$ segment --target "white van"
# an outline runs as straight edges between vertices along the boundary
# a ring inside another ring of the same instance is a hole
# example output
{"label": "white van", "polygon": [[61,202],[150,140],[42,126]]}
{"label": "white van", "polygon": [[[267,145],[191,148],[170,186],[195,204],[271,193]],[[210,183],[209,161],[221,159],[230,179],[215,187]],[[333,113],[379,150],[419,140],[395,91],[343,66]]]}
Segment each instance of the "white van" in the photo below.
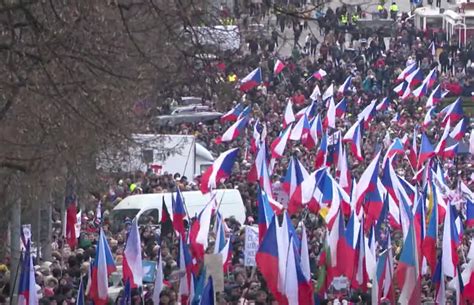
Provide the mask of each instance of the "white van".
{"label": "white van", "polygon": [[[149,216],[152,216],[155,223],[157,224],[161,218],[162,202],[163,198],[172,219],[172,196],[176,196],[176,193],[158,193],[154,194],[145,194],[128,196],[115,206],[109,216],[113,229],[122,224],[127,216],[131,219],[137,216],[140,225],[148,222]],[[239,191],[234,189],[222,189],[215,191],[217,203],[219,207],[219,211],[224,218],[234,217],[239,223],[243,224],[246,216],[245,209],[241,195]],[[196,216],[211,199],[210,193],[204,195],[199,191],[182,192],[187,212],[190,218]]]}

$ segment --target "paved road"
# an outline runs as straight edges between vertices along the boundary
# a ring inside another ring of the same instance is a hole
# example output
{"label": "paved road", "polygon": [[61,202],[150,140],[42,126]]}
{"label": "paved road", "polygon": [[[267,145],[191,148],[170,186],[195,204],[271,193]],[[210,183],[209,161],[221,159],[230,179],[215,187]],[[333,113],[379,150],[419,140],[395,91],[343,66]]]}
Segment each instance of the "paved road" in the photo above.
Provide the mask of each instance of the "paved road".
{"label": "paved road", "polygon": [[[334,10],[338,7],[344,4],[357,5],[361,5],[362,9],[370,14],[376,12],[376,7],[379,2],[378,0],[333,0],[326,5],[329,6]],[[279,33],[283,36],[280,41],[279,52],[280,56],[285,57],[290,56],[293,48],[293,40],[294,40],[292,28],[286,28],[284,33]],[[314,33],[320,42],[324,39],[319,34],[319,28],[317,25],[316,21],[309,21],[309,28],[303,31],[298,42],[302,47],[308,33]],[[409,0],[400,0],[402,1],[397,1],[397,3],[401,12],[409,12],[411,9]],[[446,9],[455,7],[455,5],[449,3],[445,0],[441,0],[441,7]],[[271,15],[270,23],[266,19],[265,24],[275,25],[279,29],[276,25],[276,17]],[[392,0],[386,0],[386,7],[388,8]],[[426,3],[428,0],[422,0]]]}

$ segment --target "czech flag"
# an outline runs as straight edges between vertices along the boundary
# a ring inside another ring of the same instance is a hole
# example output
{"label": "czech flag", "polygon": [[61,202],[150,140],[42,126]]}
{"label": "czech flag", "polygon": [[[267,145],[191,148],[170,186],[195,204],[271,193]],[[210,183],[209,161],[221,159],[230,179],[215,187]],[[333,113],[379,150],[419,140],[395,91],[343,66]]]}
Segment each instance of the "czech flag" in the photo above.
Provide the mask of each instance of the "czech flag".
{"label": "czech flag", "polygon": [[191,252],[194,259],[198,262],[203,262],[205,250],[207,249],[208,243],[209,228],[210,226],[212,213],[214,205],[212,200],[206,204],[199,214],[197,219],[195,219],[191,226],[189,236]]}
{"label": "czech flag", "polygon": [[343,138],[343,142],[348,143],[350,143],[350,147],[353,154],[359,161],[363,161],[362,151],[361,146],[362,137],[360,125],[361,121],[358,121],[350,128],[344,136]]}
{"label": "czech flag", "polygon": [[323,175],[325,174],[325,167],[310,174],[296,189],[289,201],[288,208],[289,213],[293,214],[297,212],[301,208],[306,205],[309,209],[309,210],[316,214],[319,212],[319,206],[318,202],[315,198],[315,190],[317,181],[321,180]]}
{"label": "czech flag", "polygon": [[443,251],[442,266],[443,270],[446,275],[454,278],[457,274],[457,267],[459,260],[457,249],[460,243],[458,232],[455,223],[455,219],[456,217],[454,207],[448,203],[448,207],[446,209],[446,213],[444,221],[443,233],[442,240],[442,253]]}
{"label": "czech flag", "polygon": [[179,290],[178,292],[181,304],[188,304],[193,298],[194,290],[193,286],[192,263],[192,258],[188,246],[181,238],[179,242],[178,261],[177,260],[179,270],[182,275],[179,280]]}
{"label": "czech flag", "polygon": [[344,94],[349,91],[352,83],[352,77],[350,76],[348,76],[344,82],[339,88],[337,92],[340,94]]}
{"label": "czech flag", "polygon": [[313,77],[319,80],[323,80],[321,79],[327,75],[327,73],[325,70],[321,69],[320,69],[319,70],[314,73],[313,72]]}
{"label": "czech flag", "polygon": [[265,142],[261,142],[258,146],[257,154],[254,161],[252,166],[247,176],[247,179],[251,182],[255,182],[259,181],[262,175],[262,167],[264,162],[268,164],[267,147],[267,146]]}
{"label": "czech flag", "polygon": [[464,136],[466,132],[467,128],[467,121],[464,117],[462,120],[457,123],[449,135],[452,138],[457,141],[460,141]]}
{"label": "czech flag", "polygon": [[315,163],[314,165],[316,169],[318,169],[326,164],[327,154],[327,134],[325,133],[322,138],[321,141],[320,146],[316,155],[315,159]]}
{"label": "czech flag", "polygon": [[355,188],[355,203],[356,211],[359,211],[362,203],[364,200],[367,193],[372,191],[376,189],[377,184],[378,170],[378,165],[380,157],[380,151],[374,158],[370,163],[362,174]]}
{"label": "czech flag", "polygon": [[[33,261],[31,254],[31,241],[27,239],[26,243],[26,247],[21,264],[20,277],[18,287],[18,305],[38,305],[38,298],[36,288],[35,275],[35,271]],[[107,296],[107,285],[105,292]]]}
{"label": "czech flag", "polygon": [[222,153],[206,171],[202,176],[201,181],[201,191],[203,194],[208,193],[211,189],[215,189],[221,181],[227,178],[231,175],[232,169],[239,152],[239,148],[235,148],[226,151]]}
{"label": "czech flag", "polygon": [[304,143],[306,143],[309,135],[310,129],[310,125],[307,117],[305,113],[298,121],[294,126],[292,130],[289,138],[290,140],[299,141],[303,144]]}
{"label": "czech flag", "polygon": [[252,104],[248,105],[242,110],[242,111],[239,115],[237,119],[238,120],[242,118],[246,118],[248,119],[250,114],[252,110]]}
{"label": "czech flag", "polygon": [[336,107],[335,115],[338,117],[342,118],[347,111],[347,100],[346,98],[342,98],[335,107]]}
{"label": "czech flag", "polygon": [[433,90],[428,98],[426,105],[426,108],[428,108],[432,107],[437,104],[441,102],[441,100],[450,92],[448,91],[444,91],[441,89],[441,85],[437,85],[439,86],[436,86],[434,90]]}
{"label": "czech flag", "polygon": [[417,67],[416,63],[413,63],[413,64],[405,68],[400,74],[397,78],[397,80],[405,80],[406,77],[412,73],[417,69]]}
{"label": "czech flag", "polygon": [[468,199],[466,202],[466,223],[465,223],[468,228],[473,228],[474,226],[474,203],[473,201]]}
{"label": "czech flag", "polygon": [[116,271],[116,269],[111,251],[108,244],[104,233],[102,228],[100,228],[99,239],[97,245],[96,252],[96,256],[92,264],[92,268],[91,281],[89,292],[89,297],[93,300],[95,305],[104,305],[108,303],[108,277],[112,272]]}
{"label": "czech flag", "polygon": [[445,275],[443,271],[442,262],[442,254],[437,261],[437,264],[435,270],[434,268],[433,276],[432,280],[435,286],[435,298],[436,304],[446,304],[446,298]]}
{"label": "czech flag", "polygon": [[129,281],[131,288],[137,288],[142,286],[143,282],[143,275],[142,258],[141,251],[142,253],[140,235],[138,228],[137,222],[137,218],[135,217],[132,222],[128,235],[125,248],[123,255],[123,281],[125,282]]}
{"label": "czech flag", "polygon": [[274,216],[262,241],[256,254],[256,264],[267,284],[268,289],[279,302],[283,302],[284,297],[280,291],[279,286],[279,254],[278,249],[277,226],[277,218]]}
{"label": "czech flag", "polygon": [[[386,249],[381,252],[376,264],[376,269],[371,292],[372,300],[372,304],[380,304],[380,301],[386,300],[393,301],[390,291],[392,287],[393,262],[393,258],[391,255],[391,249]],[[393,302],[389,303],[392,304]]]}
{"label": "czech flag", "polygon": [[435,152],[432,145],[426,135],[423,132],[422,137],[420,151],[418,158],[417,167],[415,168],[420,168],[421,165],[427,160],[435,156]]}
{"label": "czech flag", "polygon": [[423,82],[427,84],[428,88],[428,89],[432,88],[436,81],[437,81],[438,71],[437,73],[437,68],[433,68],[429,73],[426,78],[425,78]]}
{"label": "czech flag", "polygon": [[330,260],[331,264],[329,268],[329,273],[333,275],[333,276],[337,276],[341,274],[340,270],[342,269],[340,267],[344,262],[337,259],[341,257],[341,253],[343,253],[344,249],[342,245],[345,231],[344,224],[344,219],[340,209],[339,209],[337,213],[334,218],[335,220],[333,224],[332,228],[329,233],[328,240],[328,245],[330,249]]}
{"label": "czech flag", "polygon": [[273,73],[274,75],[278,75],[286,66],[280,59],[276,59],[278,60],[276,61],[274,66]]}
{"label": "czech flag", "polygon": [[391,100],[387,97],[386,97],[376,106],[376,110],[379,111],[386,111],[388,108],[390,104]]}
{"label": "czech flag", "polygon": [[312,100],[311,104],[303,108],[299,111],[297,113],[295,117],[295,119],[300,119],[303,115],[307,115],[308,119],[310,119],[315,115],[317,106],[315,102],[313,101]]}
{"label": "czech flag", "polygon": [[254,124],[253,129],[251,141],[250,146],[250,152],[253,154],[257,153],[257,148],[260,143],[263,139],[263,141],[266,140],[262,136],[263,131],[264,127],[263,128],[261,123],[260,125],[259,119],[257,119]]}
{"label": "czech flag", "polygon": [[184,205],[184,201],[181,193],[179,189],[180,188],[177,188],[176,197],[172,196],[172,201],[173,223],[173,227],[176,232],[179,233],[180,237],[184,240],[185,236],[184,220],[186,216],[186,211]]}
{"label": "czech flag", "polygon": [[316,133],[317,138],[321,138],[323,134],[324,131],[322,122],[320,114],[318,114],[313,121],[314,126],[311,126],[311,129],[314,129]]}
{"label": "czech flag", "polygon": [[407,81],[403,81],[392,90],[400,97],[402,97],[402,99],[410,94],[411,92],[409,84]]}
{"label": "czech flag", "polygon": [[439,156],[444,159],[451,158],[455,158],[458,152],[459,143],[457,143],[444,149],[443,153]]}
{"label": "czech flag", "polygon": [[307,171],[297,158],[296,156],[292,156],[288,165],[287,171],[283,181],[282,186],[286,193],[289,194],[289,198],[291,198],[296,189],[309,175]]}
{"label": "czech flag", "polygon": [[448,119],[448,122],[444,129],[443,133],[435,149],[435,154],[437,155],[441,155],[443,154],[447,144],[447,139],[449,135],[450,127],[450,123]]}
{"label": "czech flag", "polygon": [[405,151],[404,147],[400,139],[396,137],[390,146],[387,150],[387,152],[385,158],[391,158],[397,154],[404,155]]}
{"label": "czech flag", "polygon": [[259,238],[259,242],[261,243],[266,233],[272,219],[275,213],[273,211],[270,205],[267,194],[262,190],[258,187],[257,195],[258,213],[258,218]]}
{"label": "czech flag", "polygon": [[343,238],[340,239],[340,251],[338,251],[338,262],[341,262],[338,266],[341,273],[347,277],[348,279],[352,279],[355,275],[357,265],[356,260],[357,262],[357,245],[360,228],[361,224],[354,210],[353,210],[350,217],[344,232]]}
{"label": "czech flag", "polygon": [[230,238],[226,239],[225,236],[225,229],[224,231],[225,224],[219,212],[217,211],[215,224],[216,228],[216,239],[214,247],[214,254],[220,254],[222,258],[223,267],[223,271],[227,273],[232,257],[232,244]]}
{"label": "czech flag", "polygon": [[329,127],[334,129],[336,126],[336,108],[333,97],[332,96],[329,100],[329,106],[327,111],[325,120],[324,121],[323,126],[327,128]]}
{"label": "czech flag", "polygon": [[282,131],[282,133],[272,142],[271,147],[271,152],[272,158],[276,158],[275,159],[283,157],[287,142],[290,135],[291,129],[291,125]]}
{"label": "czech flag", "polygon": [[325,101],[331,97],[335,96],[334,95],[334,85],[331,83],[330,85],[325,91],[322,96],[322,100]]}
{"label": "czech flag", "polygon": [[288,98],[288,102],[286,107],[285,110],[283,124],[283,128],[285,128],[289,125],[295,121],[295,116],[293,110],[293,105],[290,98],[289,100]]}
{"label": "czech flag", "polygon": [[338,162],[336,172],[336,176],[339,180],[339,184],[342,189],[348,193],[350,192],[352,185],[352,177],[351,172],[348,167],[348,163],[345,149],[344,149],[343,145],[340,145],[340,149]]}
{"label": "czech flag", "polygon": [[432,116],[434,115],[435,107],[431,107],[427,112],[425,115],[422,125],[423,128],[425,128],[429,126],[429,125],[432,121]]}
{"label": "czech flag", "polygon": [[221,137],[219,137],[215,140],[216,144],[219,144],[223,142],[229,142],[235,140],[244,130],[249,120],[247,117],[242,117],[228,128]]}
{"label": "czech flag", "polygon": [[240,90],[246,92],[261,84],[262,82],[262,76],[261,67],[257,68],[251,72],[240,81]]}
{"label": "czech flag", "polygon": [[374,99],[371,103],[364,108],[364,110],[358,114],[358,121],[363,120],[364,124],[364,128],[368,128],[369,127],[369,123],[373,118],[375,116],[376,108],[376,100]]}
{"label": "czech flag", "polygon": [[443,122],[444,123],[448,122],[448,118],[451,122],[456,122],[463,118],[464,114],[462,106],[462,101],[459,97],[457,100],[440,111],[439,115],[444,115]]}
{"label": "czech flag", "polygon": [[[396,272],[397,283],[400,288],[400,295],[398,300],[401,304],[412,305],[421,304],[421,278],[419,272],[419,265],[418,250],[416,244],[413,216],[411,216],[411,213],[407,213],[409,220],[409,227],[398,263],[398,266]],[[409,206],[404,208],[409,210]]]}
{"label": "czech flag", "polygon": [[418,84],[422,83],[423,79],[423,74],[421,69],[419,68],[417,68],[417,69],[406,77],[405,80],[408,83],[409,87],[418,85]]}
{"label": "czech flag", "polygon": [[423,96],[427,95],[428,91],[428,84],[424,82],[421,85],[414,90],[413,90],[412,94],[416,97],[419,98]]}
{"label": "czech flag", "polygon": [[238,117],[241,113],[243,109],[243,105],[240,103],[237,104],[237,105],[228,112],[221,116],[220,120],[222,124],[223,123],[227,121],[231,122],[232,121],[236,121]]}

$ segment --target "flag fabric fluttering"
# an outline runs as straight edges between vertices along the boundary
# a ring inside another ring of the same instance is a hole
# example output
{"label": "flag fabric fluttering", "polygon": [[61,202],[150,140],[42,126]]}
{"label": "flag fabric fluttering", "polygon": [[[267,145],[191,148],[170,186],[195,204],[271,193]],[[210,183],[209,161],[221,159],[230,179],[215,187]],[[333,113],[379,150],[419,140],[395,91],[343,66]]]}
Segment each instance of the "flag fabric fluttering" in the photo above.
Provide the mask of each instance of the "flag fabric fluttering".
{"label": "flag fabric fluttering", "polygon": [[73,251],[77,245],[79,236],[76,235],[76,225],[78,221],[77,216],[77,204],[74,196],[68,196],[65,202],[67,206],[66,210],[65,225],[65,237],[68,244]]}
{"label": "flag fabric fluttering", "polygon": [[141,241],[136,216],[132,222],[132,223],[129,231],[123,256],[123,278],[124,282],[128,282],[132,288],[137,288],[142,286],[143,276]]}
{"label": "flag fabric fluttering", "polygon": [[288,102],[284,113],[283,128],[285,128],[292,123],[295,122],[295,116],[293,110],[293,105],[290,98],[289,100],[288,98]]}
{"label": "flag fabric fluttering", "polygon": [[102,228],[100,229],[99,237],[96,250],[96,255],[94,260],[92,264],[91,273],[91,282],[89,292],[89,298],[93,300],[95,305],[103,305],[107,304],[108,300],[108,276],[116,270],[115,263],[104,232]]}
{"label": "flag fabric fluttering", "polygon": [[401,209],[406,209],[409,221],[409,226],[406,238],[403,245],[396,272],[396,277],[398,285],[400,288],[400,294],[398,302],[402,304],[412,305],[421,304],[421,279],[419,267],[419,257],[415,235],[415,230],[412,212],[404,201]]}
{"label": "flag fabric fluttering", "polygon": [[247,125],[248,121],[249,121],[247,117],[243,116],[245,117],[243,117],[239,119],[225,131],[223,135],[216,138],[215,142],[218,144],[225,142],[230,142],[238,138],[240,134],[242,134]]}
{"label": "flag fabric fluttering", "polygon": [[32,255],[31,254],[31,240],[27,239],[26,242],[26,248],[23,257],[21,265],[18,288],[18,305],[38,305],[38,300],[35,277],[35,272]]}
{"label": "flag fabric fluttering", "polygon": [[202,193],[207,193],[211,190],[217,188],[218,184],[223,180],[227,178],[231,175],[232,169],[239,152],[239,148],[235,148],[226,151],[222,153],[206,171],[201,178],[201,183],[200,188]]}
{"label": "flag fabric fluttering", "polygon": [[243,104],[239,103],[229,111],[223,115],[222,115],[220,119],[221,123],[223,123],[227,121],[232,122],[232,121],[236,121],[239,116],[242,112],[243,108]]}
{"label": "flag fabric fluttering", "polygon": [[85,298],[84,281],[84,277],[81,276],[80,282],[76,298],[76,305],[86,305]]}
{"label": "flag fabric fluttering", "polygon": [[161,236],[168,236],[173,233],[173,223],[165,201],[165,197],[163,195],[162,202],[161,218],[160,222]]}
{"label": "flag fabric fluttering", "polygon": [[246,92],[261,84],[263,80],[262,75],[261,68],[259,67],[252,71],[240,81],[240,90]]}
{"label": "flag fabric fluttering", "polygon": [[186,218],[186,213],[184,200],[182,195],[181,192],[178,187],[176,191],[176,199],[173,194],[172,197],[172,202],[173,220],[172,222],[174,230],[180,235],[180,238],[184,239],[185,237],[184,219]]}
{"label": "flag fabric fluttering", "polygon": [[160,303],[160,295],[164,287],[164,280],[163,265],[161,251],[161,247],[158,251],[158,260],[157,260],[155,277],[152,299],[155,305]]}
{"label": "flag fabric fluttering", "polygon": [[286,66],[284,62],[279,59],[277,59],[274,66],[273,73],[274,75],[278,75]]}
{"label": "flag fabric fluttering", "polygon": [[312,76],[317,79],[320,80],[327,75],[327,72],[325,70],[321,69],[320,69],[314,73],[313,74]]}

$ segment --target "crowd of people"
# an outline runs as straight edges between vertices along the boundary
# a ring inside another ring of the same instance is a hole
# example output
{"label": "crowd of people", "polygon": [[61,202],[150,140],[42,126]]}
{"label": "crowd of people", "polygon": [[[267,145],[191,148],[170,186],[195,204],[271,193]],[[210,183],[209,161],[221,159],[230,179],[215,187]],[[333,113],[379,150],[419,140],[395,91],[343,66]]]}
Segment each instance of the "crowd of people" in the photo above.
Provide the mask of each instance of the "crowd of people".
{"label": "crowd of people", "polygon": [[[309,105],[316,84],[323,93],[330,85],[340,86],[348,76],[352,76],[352,88],[345,95],[347,106],[345,117],[336,119],[336,129],[344,134],[356,122],[358,114],[374,99],[380,101],[387,96],[390,101],[389,108],[377,112],[364,133],[362,141],[362,162],[348,152],[348,164],[353,177],[357,180],[379,150],[387,149],[394,138],[413,137],[413,130],[420,129],[427,110],[425,106],[427,97],[401,99],[393,90],[397,83],[397,76],[409,65],[416,63],[426,76],[433,67],[438,69],[438,82],[443,89],[448,90],[447,100],[462,96],[466,103],[471,103],[471,94],[474,90],[474,54],[470,44],[460,47],[455,39],[447,40],[445,33],[425,33],[416,29],[412,21],[402,15],[392,28],[389,41],[385,30],[364,30],[339,24],[349,8],[342,6],[335,11],[329,8],[315,12],[318,21],[319,33],[313,33],[304,20],[277,12],[277,22],[273,26],[270,39],[261,44],[257,41],[250,41],[250,53],[242,56],[241,64],[225,64],[225,68],[214,71],[227,81],[229,75],[243,77],[258,66],[262,69],[263,83],[247,92],[238,91],[239,79],[231,78],[231,83],[236,85],[235,94],[241,104],[252,105],[251,122],[245,133],[230,143],[216,144],[214,140],[228,128],[231,123],[222,124],[218,121],[183,124],[163,127],[159,132],[195,135],[198,141],[217,156],[230,147],[241,147],[239,161],[235,163],[232,174],[225,182],[225,187],[239,189],[246,209],[246,223],[239,223],[233,218],[225,219],[232,246],[232,261],[225,277],[224,291],[217,294],[216,304],[276,304],[275,296],[271,294],[258,268],[244,267],[244,225],[256,225],[258,217],[257,205],[258,183],[248,181],[247,177],[255,160],[255,153],[251,151],[252,125],[257,119],[266,125],[268,145],[282,132],[285,108],[291,100],[295,113]],[[36,260],[35,276],[40,304],[75,304],[81,277],[85,277],[94,258],[99,225],[104,229],[117,266],[121,265],[129,220],[125,220],[118,230],[110,230],[109,211],[126,196],[143,193],[154,193],[199,190],[200,177],[183,177],[173,172],[157,175],[150,171],[134,173],[113,181],[102,194],[80,199],[87,202],[89,210],[82,215],[82,225],[77,248],[71,250],[62,237],[59,211],[54,213],[53,257],[51,261]],[[314,301],[323,304],[372,304],[370,283],[368,289],[355,289],[339,292],[329,289],[321,294],[321,270],[320,261],[328,231],[324,216],[312,213],[303,215],[296,212],[291,218],[300,235],[302,220],[308,236],[311,277],[314,290]],[[172,234],[162,235],[156,218],[140,228],[143,258],[155,262],[160,251],[164,262],[165,288],[161,293],[160,304],[179,304],[178,238]],[[461,145],[456,158],[438,159],[445,173],[446,185],[458,195],[463,207],[473,194],[460,193],[460,183],[472,191],[474,187],[473,158],[465,144]],[[299,143],[290,140],[284,156],[275,163],[272,170],[271,181],[275,189],[281,184],[292,156],[296,156],[309,172],[316,170],[314,164],[317,148],[308,149]],[[11,294],[10,279],[16,273],[6,264],[0,266],[0,304],[7,304]],[[436,304],[436,290],[432,280],[433,269],[423,274],[421,291],[423,304]],[[431,123],[423,130],[432,143],[438,143],[443,132],[442,117],[433,117]],[[285,43],[282,37],[289,27],[294,33],[294,49],[291,56],[283,58],[279,56],[278,47]],[[400,157],[396,167],[397,174],[412,183],[416,173],[408,159]],[[140,291],[134,289],[131,304],[152,304],[152,285],[146,285],[142,297]],[[470,231],[465,231],[460,247],[459,267],[466,268],[471,235]],[[400,231],[393,230],[393,248],[389,248],[398,258],[403,246]],[[446,304],[460,304],[454,288],[446,286]],[[316,111],[325,116],[327,109],[326,103],[319,98],[316,102]],[[287,66],[275,76],[273,71],[277,58]],[[312,77],[313,72],[323,70],[328,74],[320,79]],[[215,96],[208,96],[208,104],[219,107]],[[100,200],[102,207],[100,220],[95,209]],[[209,250],[212,254],[214,237],[211,232]],[[236,106],[236,102],[226,104],[226,110]],[[463,138],[465,143],[469,143],[469,131]],[[395,292],[399,294],[401,287],[396,287]],[[110,302],[120,302],[120,297]]]}

